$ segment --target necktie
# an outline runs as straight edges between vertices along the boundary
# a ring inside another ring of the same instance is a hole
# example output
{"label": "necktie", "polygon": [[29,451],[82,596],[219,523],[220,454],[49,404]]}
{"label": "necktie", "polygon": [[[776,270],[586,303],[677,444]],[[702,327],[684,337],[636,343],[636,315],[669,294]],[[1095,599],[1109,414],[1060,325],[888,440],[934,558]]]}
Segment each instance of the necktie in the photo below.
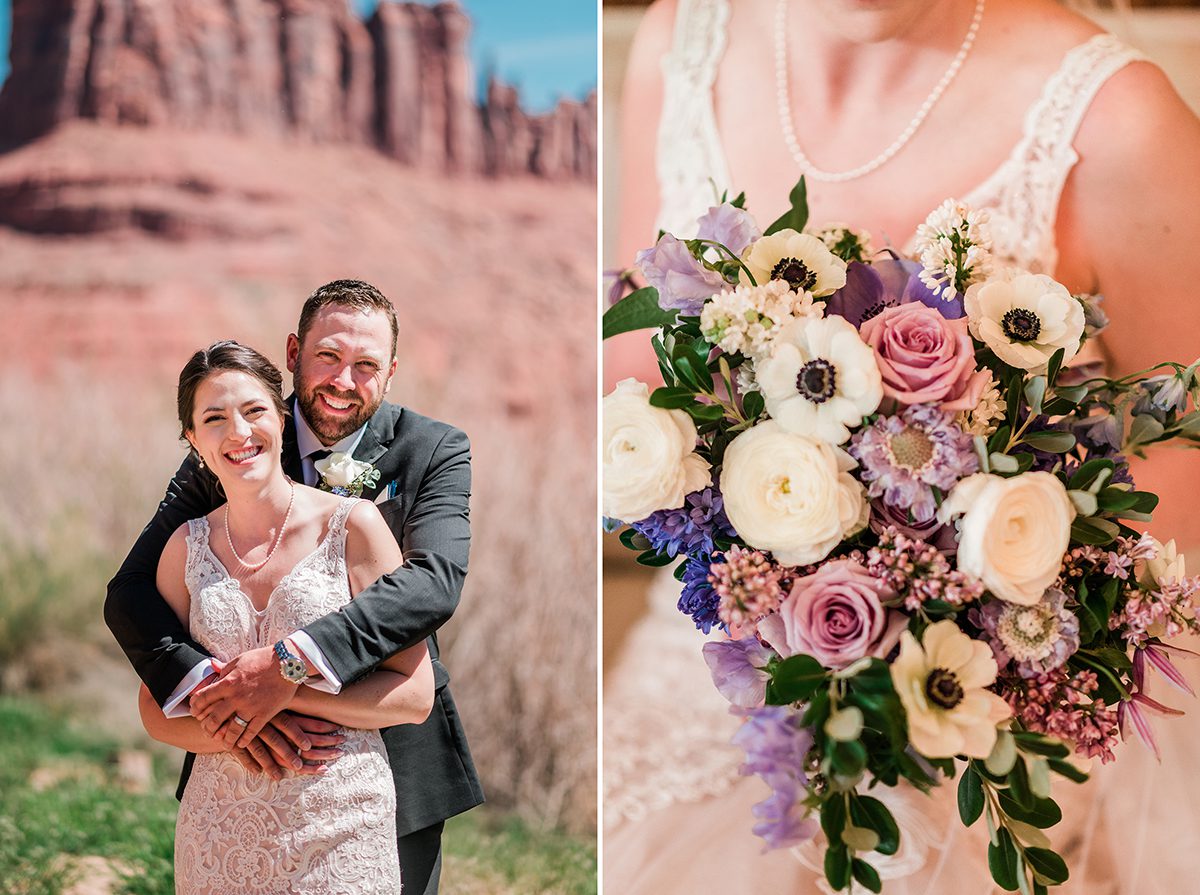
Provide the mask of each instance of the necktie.
{"label": "necktie", "polygon": [[320,474],[316,470],[315,463],[328,457],[332,452],[327,449],[322,449],[310,453],[307,458],[313,470],[312,479],[308,484],[315,485],[320,478]]}

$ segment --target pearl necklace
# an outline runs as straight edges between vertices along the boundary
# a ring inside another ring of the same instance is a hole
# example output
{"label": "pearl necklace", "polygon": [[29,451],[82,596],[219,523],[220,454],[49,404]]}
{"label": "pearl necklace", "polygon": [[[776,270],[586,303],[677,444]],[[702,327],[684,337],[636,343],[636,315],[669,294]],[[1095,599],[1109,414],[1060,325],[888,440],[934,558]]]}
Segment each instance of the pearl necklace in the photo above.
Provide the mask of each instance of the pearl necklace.
{"label": "pearl necklace", "polygon": [[264,560],[254,565],[247,563],[240,555],[235,548],[230,534],[229,519],[229,508],[227,502],[224,511],[224,523],[227,545],[233,556],[240,566],[251,572],[255,572],[264,567],[270,560],[281,542],[283,534],[290,518],[294,503],[295,491],[295,483],[288,479],[291,486],[291,493],[288,506],[283,521],[271,546]]}
{"label": "pearl necklace", "polygon": [[958,51],[945,72],[899,137],[881,153],[866,163],[850,170],[838,172],[827,172],[816,167],[805,155],[798,142],[792,117],[788,78],[786,21],[788,0],[777,0],[775,32],[775,66],[778,112],[785,142],[791,154],[806,176],[819,182],[843,182],[859,178],[879,168],[894,156],[910,141],[957,74],[973,46],[983,15],[985,0],[977,0],[973,18],[967,33]]}

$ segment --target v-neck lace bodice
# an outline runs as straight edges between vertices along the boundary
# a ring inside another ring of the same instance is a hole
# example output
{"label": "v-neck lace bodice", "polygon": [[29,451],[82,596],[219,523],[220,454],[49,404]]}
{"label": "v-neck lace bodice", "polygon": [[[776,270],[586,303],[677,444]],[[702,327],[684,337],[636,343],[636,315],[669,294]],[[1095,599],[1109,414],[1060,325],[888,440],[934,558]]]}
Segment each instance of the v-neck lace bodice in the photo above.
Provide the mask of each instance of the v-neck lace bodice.
{"label": "v-neck lace bodice", "polygon": [[[1055,230],[1059,200],[1067,177],[1079,158],[1072,145],[1080,124],[1097,92],[1113,74],[1142,55],[1109,34],[1100,34],[1067,52],[1058,70],[1049,78],[1040,96],[1026,113],[1022,137],[999,168],[975,189],[955,197],[973,206],[990,210],[997,253],[1009,264],[1052,274],[1058,261]],[[731,11],[730,0],[679,0],[671,49],[662,61],[664,98],[657,140],[657,172],[661,198],[657,227],[682,238],[694,235],[696,222],[722,190],[735,192],[717,125],[712,92],[726,44],[726,31]],[[911,249],[912,236],[902,248]]]}
{"label": "v-neck lace bodice", "polygon": [[345,562],[346,520],[356,501],[349,498],[340,504],[330,518],[325,535],[315,549],[299,561],[274,587],[263,610],[257,610],[237,579],[232,576],[211,548],[210,526],[206,517],[189,521],[188,552],[184,577],[191,597],[189,620],[192,635],[217,658],[226,661],[247,650],[270,644],[346,604],[351,597]]}

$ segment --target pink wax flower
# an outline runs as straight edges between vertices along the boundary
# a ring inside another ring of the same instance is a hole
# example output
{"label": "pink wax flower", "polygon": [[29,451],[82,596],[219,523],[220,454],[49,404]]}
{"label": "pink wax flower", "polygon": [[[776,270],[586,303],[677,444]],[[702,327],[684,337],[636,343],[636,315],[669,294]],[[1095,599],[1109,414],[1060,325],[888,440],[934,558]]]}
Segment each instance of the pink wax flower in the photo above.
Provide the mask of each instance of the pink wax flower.
{"label": "pink wax flower", "polygon": [[843,559],[826,563],[813,574],[795,579],[790,593],[781,604],[779,612],[761,621],[758,627],[759,634],[783,656],[810,654],[826,667],[841,668],[865,656],[884,657],[898,641],[907,621],[903,615],[884,606],[884,602],[897,595],[858,562]]}
{"label": "pink wax flower", "polygon": [[904,405],[930,403],[952,412],[971,410],[976,406],[988,382],[988,371],[976,369],[973,345],[965,319],[948,320],[932,308],[918,302],[911,302],[886,309],[861,324],[860,335],[874,350],[883,381],[884,395]]}

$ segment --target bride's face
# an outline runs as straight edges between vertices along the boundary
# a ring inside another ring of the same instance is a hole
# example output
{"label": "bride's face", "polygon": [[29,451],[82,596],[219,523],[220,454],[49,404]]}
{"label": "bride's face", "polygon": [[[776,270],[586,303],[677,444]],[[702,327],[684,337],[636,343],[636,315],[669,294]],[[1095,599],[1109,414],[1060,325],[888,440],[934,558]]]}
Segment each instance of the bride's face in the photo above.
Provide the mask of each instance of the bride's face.
{"label": "bride's face", "polygon": [[957,22],[957,18],[950,14],[958,7],[971,7],[970,0],[798,0],[796,8],[812,15],[818,23],[834,36],[853,43],[873,43],[904,38],[921,39],[926,29],[937,26],[949,18]]}
{"label": "bride's face", "polygon": [[264,481],[280,464],[283,423],[268,388],[257,378],[241,371],[223,370],[209,376],[196,388],[191,418],[192,426],[187,439],[223,484],[238,480]]}

